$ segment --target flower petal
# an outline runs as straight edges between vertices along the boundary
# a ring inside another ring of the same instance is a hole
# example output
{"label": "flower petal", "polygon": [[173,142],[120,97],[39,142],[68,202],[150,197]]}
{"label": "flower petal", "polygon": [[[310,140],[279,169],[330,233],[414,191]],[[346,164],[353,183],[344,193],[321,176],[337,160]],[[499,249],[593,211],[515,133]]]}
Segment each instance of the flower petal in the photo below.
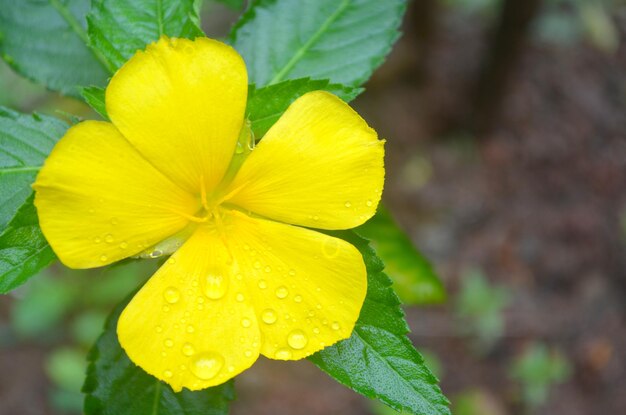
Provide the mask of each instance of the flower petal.
{"label": "flower petal", "polygon": [[236,262],[231,261],[228,252],[214,229],[203,226],[169,259],[135,296],[120,317],[117,330],[120,343],[132,361],[154,376],[170,384],[176,392],[185,387],[194,391],[223,383],[251,366],[259,356],[260,338],[259,329],[252,305],[247,299],[245,282],[231,276],[237,275]]}
{"label": "flower petal", "polygon": [[362,224],[374,214],[382,192],[384,177],[383,157],[384,153],[383,141],[377,140],[377,135],[356,112],[334,95],[319,90],[304,95],[294,102],[261,141],[257,147],[245,161],[230,187],[234,194],[229,202],[248,210],[275,220],[305,226],[323,229],[348,229]]}
{"label": "flower petal", "polygon": [[229,246],[246,282],[255,307],[263,339],[260,353],[270,358],[282,360],[295,360],[303,358],[338,341],[349,337],[360,312],[367,289],[367,279],[363,258],[356,248],[343,240],[310,230],[262,219],[255,219],[234,211],[225,221]]}
{"label": "flower petal", "polygon": [[243,121],[247,94],[247,72],[242,58],[233,48],[215,40],[200,37],[193,41],[185,39],[169,39],[163,36],[159,41],[138,52],[114,75],[106,91],[106,109],[111,120],[122,133],[146,158],[168,177],[173,179],[189,192],[200,192],[202,177],[209,190],[221,180],[230,162]]}
{"label": "flower petal", "polygon": [[42,230],[46,238],[63,263],[73,268],[86,268],[106,265],[137,253],[184,228],[189,222],[174,211],[192,215],[199,209],[199,201],[181,189],[165,177],[150,164],[124,139],[112,124],[98,121],[85,121],[69,129],[66,134],[56,145],[41,170],[33,187],[36,191],[35,201]]}

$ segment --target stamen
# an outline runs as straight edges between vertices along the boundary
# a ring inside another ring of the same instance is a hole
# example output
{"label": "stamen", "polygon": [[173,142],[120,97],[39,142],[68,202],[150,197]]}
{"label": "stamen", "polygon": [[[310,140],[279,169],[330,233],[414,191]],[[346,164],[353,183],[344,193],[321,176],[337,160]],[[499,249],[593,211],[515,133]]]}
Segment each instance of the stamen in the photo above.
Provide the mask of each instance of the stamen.
{"label": "stamen", "polygon": [[242,190],[248,183],[246,182],[231,191],[227,194],[221,197],[221,198],[214,204],[219,205],[235,196],[238,192]]}
{"label": "stamen", "polygon": [[210,209],[207,198],[206,183],[205,185],[204,175],[200,175],[200,181],[201,189],[200,187],[201,194],[201,198],[202,206],[203,206],[205,210],[209,211]]}

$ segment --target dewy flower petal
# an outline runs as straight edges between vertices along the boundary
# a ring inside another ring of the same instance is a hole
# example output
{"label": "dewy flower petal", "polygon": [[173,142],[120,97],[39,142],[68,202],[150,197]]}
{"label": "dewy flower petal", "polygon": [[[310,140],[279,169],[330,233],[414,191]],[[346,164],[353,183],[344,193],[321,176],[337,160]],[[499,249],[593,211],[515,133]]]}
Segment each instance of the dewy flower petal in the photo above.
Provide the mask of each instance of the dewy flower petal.
{"label": "dewy flower petal", "polygon": [[325,92],[312,92],[296,100],[245,161],[230,183],[232,173],[225,176],[244,122],[247,77],[241,57],[228,46],[209,39],[163,39],[137,54],[114,76],[106,92],[107,109],[113,123],[85,122],[70,129],[57,145],[36,180],[36,203],[43,232],[62,261],[71,267],[95,267],[132,255],[178,232],[191,235],[183,245],[139,291],[121,315],[117,327],[121,345],[134,363],[175,388],[201,389],[224,382],[252,365],[260,353],[277,360],[300,359],[351,335],[367,290],[366,270],[360,253],[346,241],[298,226],[326,229],[346,229],[362,223],[374,214],[384,182],[383,142],[347,104]]}
{"label": "dewy flower petal", "polygon": [[138,52],[114,75],[106,91],[106,110],[112,122],[130,142],[157,168],[189,192],[198,192],[202,180],[207,188],[218,184],[229,164],[244,120],[247,92],[247,74],[243,60],[234,49],[218,41],[201,37],[195,41],[163,38],[154,44],[148,46],[147,50]]}
{"label": "dewy flower petal", "polygon": [[38,176],[34,187],[36,191],[35,200],[41,228],[54,251],[64,264],[74,268],[86,268],[102,266],[136,254],[187,226],[188,222],[178,212],[193,214],[200,208],[197,199],[182,190],[148,163],[120,134],[116,128],[108,122],[86,121],[72,127],[54,148]]}
{"label": "dewy flower petal", "polygon": [[251,211],[282,222],[323,229],[348,229],[362,224],[375,213],[382,190],[384,178],[383,158],[384,152],[383,143],[361,117],[336,96],[322,91],[317,91],[306,94],[294,102],[269,131],[240,169],[232,185],[236,189],[240,189],[229,202]]}

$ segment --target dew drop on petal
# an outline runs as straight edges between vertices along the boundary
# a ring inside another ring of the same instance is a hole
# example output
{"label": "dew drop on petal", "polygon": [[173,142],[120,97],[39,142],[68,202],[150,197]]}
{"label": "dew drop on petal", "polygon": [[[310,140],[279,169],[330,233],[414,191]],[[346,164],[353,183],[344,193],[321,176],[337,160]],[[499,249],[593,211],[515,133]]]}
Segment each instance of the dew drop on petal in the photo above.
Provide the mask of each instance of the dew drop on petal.
{"label": "dew drop on petal", "polygon": [[344,204],[344,205],[346,208],[350,208],[352,205],[350,201],[346,201]]}
{"label": "dew drop on petal", "polygon": [[259,280],[258,285],[259,288],[262,289],[266,289],[267,287],[267,282],[264,280]]}
{"label": "dew drop on petal", "polygon": [[292,354],[291,351],[286,348],[281,348],[277,350],[275,354],[275,358],[281,360],[286,360],[290,358]]}
{"label": "dew drop on petal", "polygon": [[250,319],[246,318],[243,318],[241,321],[242,326],[245,328],[249,328],[251,326],[251,322]]}
{"label": "dew drop on petal", "polygon": [[228,279],[223,276],[219,274],[209,273],[202,279],[203,291],[206,296],[210,299],[215,300],[219,299],[223,297],[227,291],[228,287]]}
{"label": "dew drop on petal", "polygon": [[95,237],[94,239],[94,243],[98,244],[102,242],[102,239],[99,237]]}
{"label": "dew drop on petal", "polygon": [[245,299],[244,295],[241,293],[237,293],[236,296],[236,301],[239,302],[243,302]]}
{"label": "dew drop on petal", "polygon": [[168,287],[164,292],[163,296],[164,296],[165,301],[166,301],[171,304],[174,304],[178,302],[180,298],[180,293],[178,289],[174,287]]}
{"label": "dew drop on petal", "polygon": [[214,378],[220,371],[224,363],[224,358],[220,354],[213,352],[205,352],[195,356],[192,362],[191,370],[194,375],[200,379],[207,380]]}
{"label": "dew drop on petal", "polygon": [[107,234],[105,237],[105,242],[110,244],[114,242],[114,238],[112,234]]}
{"label": "dew drop on petal", "polygon": [[168,370],[166,370],[163,372],[163,376],[166,378],[171,378],[173,375],[172,371]]}
{"label": "dew drop on petal", "polygon": [[191,356],[195,353],[195,350],[192,344],[190,343],[185,343],[183,346],[182,351],[183,355],[190,357]]}
{"label": "dew drop on petal", "polygon": [[331,324],[331,328],[336,331],[340,329],[341,327],[339,323],[335,321]]}
{"label": "dew drop on petal", "polygon": [[100,257],[100,261],[102,262],[106,262],[108,259],[109,258],[105,255],[103,255]]}
{"label": "dew drop on petal", "polygon": [[192,325],[188,325],[186,329],[187,333],[193,333],[195,331],[195,327]]}
{"label": "dew drop on petal", "polygon": [[262,312],[262,321],[267,324],[274,324],[277,320],[277,315],[275,311],[271,309],[267,309]]}
{"label": "dew drop on petal", "polygon": [[322,246],[322,251],[324,255],[325,256],[330,259],[337,257],[339,253],[340,249],[340,247],[339,243],[336,239],[332,238],[327,238],[324,242]]}
{"label": "dew drop on petal", "polygon": [[367,200],[366,203],[367,206],[369,207],[373,206],[373,204],[372,200]]}
{"label": "dew drop on petal", "polygon": [[288,295],[288,291],[287,287],[283,286],[281,286],[277,288],[275,293],[277,298],[282,299],[286,298]]}
{"label": "dew drop on petal", "polygon": [[245,357],[249,357],[248,358],[252,356],[252,351],[250,350],[246,350],[244,353]]}
{"label": "dew drop on petal", "polygon": [[294,298],[294,301],[297,303],[301,303],[302,301],[302,297],[300,295],[296,295]]}
{"label": "dew drop on petal", "polygon": [[120,244],[120,248],[123,249],[124,249],[128,248],[128,244],[127,242],[123,242]]}
{"label": "dew drop on petal", "polygon": [[174,343],[174,341],[173,340],[168,338],[164,340],[164,345],[169,348],[173,347]]}
{"label": "dew drop on petal", "polygon": [[158,258],[163,255],[163,252],[160,250],[153,250],[149,255],[149,257],[155,259],[153,258]]}
{"label": "dew drop on petal", "polygon": [[296,271],[292,269],[290,271],[289,269],[289,274],[290,276],[294,276],[296,275]]}
{"label": "dew drop on petal", "polygon": [[156,328],[155,329],[157,333],[161,333],[163,330],[162,326],[156,326]]}
{"label": "dew drop on petal", "polygon": [[111,224],[114,226],[116,226],[119,222],[117,218],[116,217],[112,217],[110,220]]}
{"label": "dew drop on petal", "polygon": [[288,336],[287,341],[290,347],[297,350],[303,349],[307,345],[308,341],[306,334],[301,330],[292,330]]}
{"label": "dew drop on petal", "polygon": [[255,261],[253,265],[255,269],[260,269],[261,267],[261,263],[259,261]]}

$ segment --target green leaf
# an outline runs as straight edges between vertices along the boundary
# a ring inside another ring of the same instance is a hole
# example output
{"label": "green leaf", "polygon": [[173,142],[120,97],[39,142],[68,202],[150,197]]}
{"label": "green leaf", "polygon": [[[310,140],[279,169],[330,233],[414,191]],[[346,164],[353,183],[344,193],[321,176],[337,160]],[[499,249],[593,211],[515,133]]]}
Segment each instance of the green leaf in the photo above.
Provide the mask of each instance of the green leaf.
{"label": "green leaf", "polygon": [[105,119],[108,120],[108,115],[106,111],[105,100],[105,88],[96,87],[92,86],[81,89],[81,94],[84,99],[89,106]]}
{"label": "green leaf", "polygon": [[341,237],[354,245],[362,253],[368,273],[368,291],[361,313],[351,337],[332,346],[326,348],[310,357],[311,361],[338,381],[364,396],[378,399],[397,410],[405,410],[417,415],[450,414],[447,400],[438,387],[437,380],[425,366],[423,358],[416,350],[407,336],[409,330],[398,298],[391,287],[392,281],[382,272],[383,264],[366,241],[352,232],[339,232],[334,235]]}
{"label": "green leaf", "polygon": [[357,87],[367,81],[374,70],[381,65],[400,34],[398,30],[406,8],[407,0],[259,0],[254,2],[234,27],[229,41],[243,56],[247,65],[250,82],[260,86],[277,83],[284,80],[306,77],[329,80],[334,83]]}
{"label": "green leaf", "polygon": [[21,114],[6,108],[0,107],[0,232],[32,192],[30,186],[33,182],[39,169],[54,145],[67,129],[67,124],[55,118],[38,114],[28,115]]}
{"label": "green leaf", "polygon": [[442,283],[435,273],[430,263],[417,251],[409,238],[397,225],[388,211],[381,206],[375,216],[355,231],[370,240],[371,245],[384,262],[386,272],[394,282],[394,288],[404,304],[430,304],[443,302],[446,297],[445,290]]}
{"label": "green leaf", "polygon": [[185,389],[177,394],[166,384],[153,377],[131,362],[119,344],[116,332],[117,322],[120,314],[132,296],[116,308],[108,320],[103,333],[88,356],[89,366],[83,390],[86,395],[84,409],[86,415],[228,415],[229,402],[234,399],[234,389],[232,381],[216,387],[194,392]]}
{"label": "green leaf", "polygon": [[26,0],[0,0],[0,55],[18,73],[53,90],[69,95],[78,96],[79,90],[76,86],[97,85],[104,85],[111,69],[109,64],[104,57],[87,46],[86,22],[85,17],[89,8],[89,0],[50,0],[46,1]]}
{"label": "green leaf", "polygon": [[361,88],[352,88],[337,84],[330,84],[328,80],[313,80],[309,78],[303,78],[299,79],[284,81],[280,83],[258,89],[252,84],[249,89],[248,100],[246,113],[251,125],[255,137],[259,138],[263,136],[269,129],[280,117],[291,103],[304,94],[311,91],[320,90],[324,90],[333,93],[348,102],[355,98],[362,90]]}
{"label": "green leaf", "polygon": [[31,198],[20,208],[0,237],[0,293],[5,293],[22,284],[32,276],[51,263],[55,259],[55,255],[40,230],[36,211]]}
{"label": "green leaf", "polygon": [[199,26],[199,20],[194,0],[93,0],[91,11],[87,17],[89,38],[91,42],[117,69],[139,50],[145,49],[146,45],[155,41],[164,35],[173,37],[193,38],[204,35]]}

